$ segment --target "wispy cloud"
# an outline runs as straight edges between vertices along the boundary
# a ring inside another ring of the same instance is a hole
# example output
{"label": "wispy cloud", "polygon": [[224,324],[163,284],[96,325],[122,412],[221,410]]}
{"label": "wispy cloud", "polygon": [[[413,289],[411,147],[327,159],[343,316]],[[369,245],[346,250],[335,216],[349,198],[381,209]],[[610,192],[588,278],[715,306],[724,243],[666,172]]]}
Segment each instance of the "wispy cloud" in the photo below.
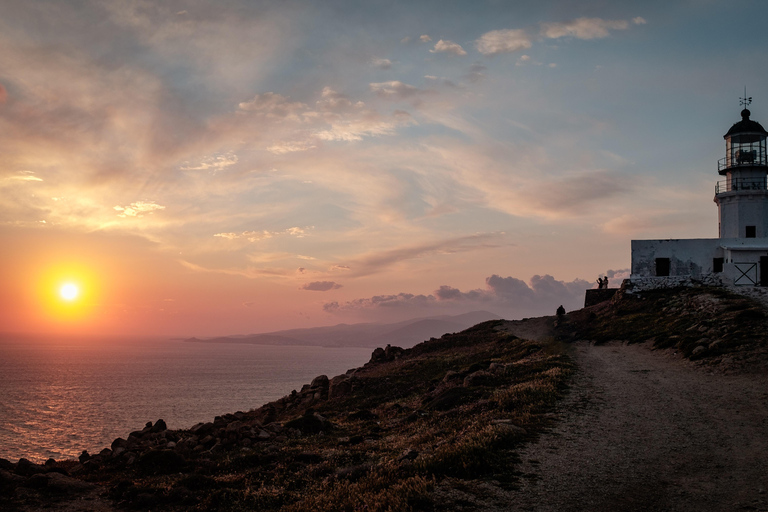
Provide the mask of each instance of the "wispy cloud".
{"label": "wispy cloud", "polygon": [[548,38],[555,39],[568,36],[586,40],[593,39],[604,38],[610,36],[610,30],[625,30],[629,27],[629,23],[624,20],[607,20],[599,18],[590,18],[582,17],[567,22],[559,23],[542,23],[541,28],[541,34]]}
{"label": "wispy cloud", "polygon": [[372,60],[372,65],[377,68],[380,69],[387,70],[391,69],[392,65],[392,61],[390,59],[382,58],[375,58],[373,59]]}
{"label": "wispy cloud", "polygon": [[292,227],[281,231],[276,231],[262,230],[258,231],[254,230],[244,231],[238,233],[232,232],[223,232],[214,234],[213,236],[231,240],[244,239],[250,242],[256,242],[278,236],[292,236],[298,238],[302,238],[306,236],[309,228]]}
{"label": "wispy cloud", "polygon": [[440,39],[430,51],[432,53],[447,53],[452,54],[458,56],[464,56],[468,53],[462,48],[462,46],[449,40]]}
{"label": "wispy cloud", "polygon": [[237,164],[239,160],[237,155],[231,152],[224,154],[216,154],[207,157],[197,164],[187,164],[180,167],[180,170],[187,171],[211,171],[213,174],[219,172],[229,167]]}
{"label": "wispy cloud", "polygon": [[314,282],[306,283],[299,288],[303,290],[314,291],[319,291],[323,292],[338,289],[343,287],[339,284],[332,281],[316,281]]}
{"label": "wispy cloud", "polygon": [[426,257],[437,254],[449,254],[495,248],[512,245],[505,240],[504,233],[481,233],[402,247],[383,251],[373,252],[354,259],[337,268],[342,268],[346,267],[350,269],[350,277],[360,277],[374,274],[384,271],[401,262]]}
{"label": "wispy cloud", "polygon": [[505,29],[491,31],[484,34],[475,42],[476,47],[479,52],[484,55],[489,56],[505,53],[512,53],[531,48],[533,43],[530,37],[525,30],[519,29]]}
{"label": "wispy cloud", "polygon": [[251,112],[273,118],[281,118],[298,119],[298,114],[307,109],[307,105],[303,103],[291,101],[286,97],[276,93],[270,92],[256,95],[249,101],[239,103],[238,108],[242,111],[247,112]]}
{"label": "wispy cloud", "polygon": [[122,218],[129,217],[142,217],[146,214],[151,214],[159,210],[164,210],[166,207],[153,201],[138,201],[126,206],[114,206],[113,209],[118,212],[117,216]]}

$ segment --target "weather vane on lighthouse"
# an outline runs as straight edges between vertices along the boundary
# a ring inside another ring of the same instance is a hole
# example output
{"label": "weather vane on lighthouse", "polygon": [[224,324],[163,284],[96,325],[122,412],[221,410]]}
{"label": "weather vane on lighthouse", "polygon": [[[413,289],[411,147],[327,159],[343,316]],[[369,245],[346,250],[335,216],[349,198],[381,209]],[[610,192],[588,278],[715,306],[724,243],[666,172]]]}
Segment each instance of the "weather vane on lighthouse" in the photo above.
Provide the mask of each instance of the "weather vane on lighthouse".
{"label": "weather vane on lighthouse", "polygon": [[747,97],[746,91],[746,87],[745,85],[744,92],[744,97],[740,97],[740,106],[742,106],[746,108],[750,105],[752,101],[752,97]]}

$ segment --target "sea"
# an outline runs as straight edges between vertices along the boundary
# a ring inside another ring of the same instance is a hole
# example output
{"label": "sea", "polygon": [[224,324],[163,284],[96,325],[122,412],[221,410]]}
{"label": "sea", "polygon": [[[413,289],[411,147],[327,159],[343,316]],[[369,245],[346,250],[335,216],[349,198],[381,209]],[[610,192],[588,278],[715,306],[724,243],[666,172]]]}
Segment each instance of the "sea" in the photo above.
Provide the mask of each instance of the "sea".
{"label": "sea", "polygon": [[323,347],[193,343],[176,340],[119,339],[85,340],[75,338],[59,339],[11,336],[0,339],[0,458],[16,461],[23,457],[35,462],[76,458],[85,450],[92,454],[110,445],[114,439],[143,428],[146,422],[163,419],[171,429],[188,428],[199,422],[212,421],[216,415],[250,410],[282,397],[322,374],[332,377],[365,364],[370,358],[372,348],[327,348]]}

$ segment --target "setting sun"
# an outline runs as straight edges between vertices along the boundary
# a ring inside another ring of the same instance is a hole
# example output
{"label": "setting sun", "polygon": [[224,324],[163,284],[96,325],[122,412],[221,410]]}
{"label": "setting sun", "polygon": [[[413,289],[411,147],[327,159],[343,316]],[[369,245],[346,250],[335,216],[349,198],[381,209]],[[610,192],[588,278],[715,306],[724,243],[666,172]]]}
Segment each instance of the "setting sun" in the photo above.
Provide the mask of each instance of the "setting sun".
{"label": "setting sun", "polygon": [[78,286],[72,283],[67,283],[60,287],[59,294],[61,298],[67,301],[72,301],[76,299],[79,294],[79,290]]}

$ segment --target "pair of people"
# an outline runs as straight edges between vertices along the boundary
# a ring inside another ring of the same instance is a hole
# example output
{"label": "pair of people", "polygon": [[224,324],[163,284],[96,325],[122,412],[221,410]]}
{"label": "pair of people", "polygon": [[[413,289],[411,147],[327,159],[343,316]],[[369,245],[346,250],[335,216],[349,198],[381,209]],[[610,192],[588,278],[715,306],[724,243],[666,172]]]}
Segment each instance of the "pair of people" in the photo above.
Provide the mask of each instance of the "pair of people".
{"label": "pair of people", "polygon": [[598,278],[597,280],[599,290],[600,289],[607,289],[608,287],[608,278],[607,276],[604,278]]}

